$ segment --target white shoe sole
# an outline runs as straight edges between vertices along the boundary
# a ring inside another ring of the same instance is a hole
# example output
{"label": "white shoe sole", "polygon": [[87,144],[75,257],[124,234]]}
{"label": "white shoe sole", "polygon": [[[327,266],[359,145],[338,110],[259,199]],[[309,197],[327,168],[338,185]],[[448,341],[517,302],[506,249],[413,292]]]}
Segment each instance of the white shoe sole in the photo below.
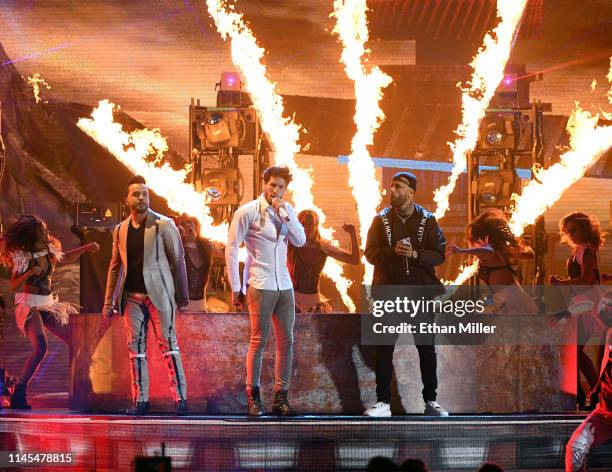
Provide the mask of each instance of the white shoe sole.
{"label": "white shoe sole", "polygon": [[373,414],[366,412],[365,411],[364,416],[373,417],[390,417],[392,416],[391,412],[388,412],[380,414]]}

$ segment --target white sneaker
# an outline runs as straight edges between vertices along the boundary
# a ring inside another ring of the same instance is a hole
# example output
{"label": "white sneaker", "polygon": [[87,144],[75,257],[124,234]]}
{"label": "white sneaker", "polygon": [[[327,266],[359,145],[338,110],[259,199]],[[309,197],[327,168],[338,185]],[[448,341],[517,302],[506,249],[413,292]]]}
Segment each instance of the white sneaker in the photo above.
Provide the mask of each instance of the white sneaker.
{"label": "white sneaker", "polygon": [[388,417],[392,416],[389,403],[383,402],[378,402],[373,406],[367,409],[364,413],[364,415],[374,417]]}
{"label": "white sneaker", "polygon": [[444,409],[435,401],[427,401],[425,404],[424,414],[429,416],[433,416],[448,417],[449,413]]}

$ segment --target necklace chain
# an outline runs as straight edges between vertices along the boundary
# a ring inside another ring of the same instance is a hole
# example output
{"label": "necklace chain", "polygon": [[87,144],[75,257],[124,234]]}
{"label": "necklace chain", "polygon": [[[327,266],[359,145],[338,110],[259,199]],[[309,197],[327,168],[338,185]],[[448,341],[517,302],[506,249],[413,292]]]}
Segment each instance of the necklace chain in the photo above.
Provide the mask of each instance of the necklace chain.
{"label": "necklace chain", "polygon": [[404,217],[403,218],[397,209],[396,213],[397,215],[400,220],[401,220],[402,224],[405,224],[407,220],[412,214],[414,210],[414,206],[413,206],[409,214]]}

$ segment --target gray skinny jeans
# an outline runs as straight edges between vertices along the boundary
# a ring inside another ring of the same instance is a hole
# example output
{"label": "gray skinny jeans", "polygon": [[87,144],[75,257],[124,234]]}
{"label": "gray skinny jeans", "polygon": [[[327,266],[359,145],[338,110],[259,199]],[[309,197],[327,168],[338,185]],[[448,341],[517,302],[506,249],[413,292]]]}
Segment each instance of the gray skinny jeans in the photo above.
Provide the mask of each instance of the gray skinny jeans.
{"label": "gray skinny jeans", "polygon": [[270,332],[271,320],[276,338],[275,377],[275,391],[288,390],[293,358],[293,328],[295,320],[295,306],[293,289],[281,290],[271,290],[257,289],[250,286],[247,295],[247,301],[250,318],[250,343],[246,361],[247,379],[247,388],[259,387],[262,365],[262,357]]}

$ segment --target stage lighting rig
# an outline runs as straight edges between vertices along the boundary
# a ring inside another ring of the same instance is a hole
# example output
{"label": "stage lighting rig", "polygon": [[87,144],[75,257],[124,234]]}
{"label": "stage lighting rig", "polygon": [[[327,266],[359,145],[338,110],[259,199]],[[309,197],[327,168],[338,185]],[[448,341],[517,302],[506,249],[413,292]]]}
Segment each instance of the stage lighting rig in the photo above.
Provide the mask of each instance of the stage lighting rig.
{"label": "stage lighting rig", "polygon": [[192,167],[191,180],[197,190],[207,193],[212,214],[216,221],[229,221],[243,198],[244,190],[244,179],[239,166],[239,156],[252,156],[253,164],[253,197],[261,192],[261,178],[263,171],[269,164],[270,147],[266,143],[265,136],[261,129],[257,113],[248,94],[243,90],[239,74],[235,72],[222,72],[220,81],[215,86],[217,97],[216,106],[204,106],[192,98],[189,110],[190,127],[189,132],[190,160]]}
{"label": "stage lighting rig", "polygon": [[[483,211],[489,208],[498,208],[510,215],[512,204],[512,194],[521,195],[524,183],[519,176],[518,167],[532,169],[536,167],[546,168],[548,164],[544,159],[543,113],[551,111],[551,105],[536,101],[529,103],[529,82],[543,78],[540,74],[527,74],[523,65],[514,65],[507,70],[485,115],[480,123],[477,143],[475,148],[468,156],[468,222],[472,221]],[[545,256],[547,249],[547,237],[542,216],[526,229],[522,236],[534,250],[535,256],[532,262],[519,264],[524,283],[543,284],[545,271]],[[529,176],[522,176],[526,180],[534,178],[533,171]],[[477,287],[478,281],[474,278],[470,284]]]}

